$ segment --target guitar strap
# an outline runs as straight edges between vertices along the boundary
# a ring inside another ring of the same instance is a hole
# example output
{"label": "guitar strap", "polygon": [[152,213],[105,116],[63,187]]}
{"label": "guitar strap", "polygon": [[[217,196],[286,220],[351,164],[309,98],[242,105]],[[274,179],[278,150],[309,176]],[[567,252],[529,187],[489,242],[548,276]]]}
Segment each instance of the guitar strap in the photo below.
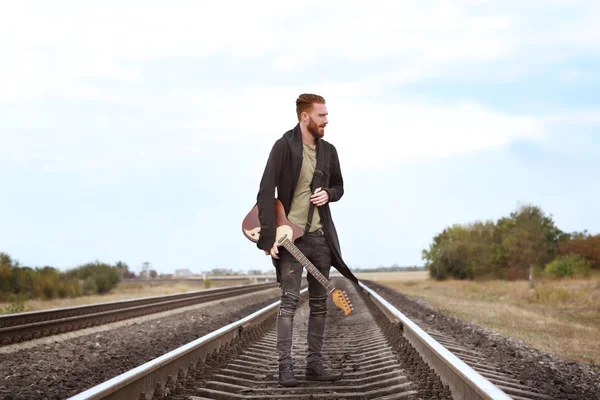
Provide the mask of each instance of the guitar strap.
{"label": "guitar strap", "polygon": [[[320,186],[322,175],[323,177],[323,173],[321,170],[315,169],[315,173],[314,174],[312,183],[311,192],[312,193]],[[305,235],[309,232],[309,228],[310,228],[314,211],[314,203],[311,201],[309,206],[307,222],[305,228]]]}
{"label": "guitar strap", "polygon": [[[311,184],[311,194],[319,187],[321,186],[321,179],[323,175],[322,171],[324,160],[324,153],[321,147],[319,142],[317,145],[317,161],[315,170]],[[314,203],[310,202],[308,213],[307,220],[304,233],[305,235],[309,233],[309,228],[310,228],[314,211]]]}

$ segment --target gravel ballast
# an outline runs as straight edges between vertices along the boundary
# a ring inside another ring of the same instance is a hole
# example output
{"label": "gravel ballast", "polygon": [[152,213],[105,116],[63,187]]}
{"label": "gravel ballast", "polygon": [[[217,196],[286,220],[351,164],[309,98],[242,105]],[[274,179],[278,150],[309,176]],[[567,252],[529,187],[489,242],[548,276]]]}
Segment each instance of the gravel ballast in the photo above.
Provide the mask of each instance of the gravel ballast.
{"label": "gravel ballast", "polygon": [[14,351],[4,351],[0,356],[0,400],[35,399],[65,399],[151,360],[279,300],[279,289],[270,289],[262,292],[241,296],[234,300],[219,300],[184,309],[175,310],[153,318],[142,317],[138,323],[121,324],[109,330],[105,326],[95,332],[52,342],[50,338],[34,347],[24,348]]}
{"label": "gravel ballast", "polygon": [[594,369],[587,364],[563,360],[535,349],[517,340],[497,334],[493,331],[442,313],[438,311],[420,299],[399,293],[393,289],[366,279],[363,283],[378,293],[405,315],[416,323],[422,321],[434,326],[439,331],[456,341],[457,344],[481,353],[486,357],[486,362],[495,365],[498,369],[510,372],[525,385],[537,389],[541,392],[557,400],[600,400],[600,371]]}

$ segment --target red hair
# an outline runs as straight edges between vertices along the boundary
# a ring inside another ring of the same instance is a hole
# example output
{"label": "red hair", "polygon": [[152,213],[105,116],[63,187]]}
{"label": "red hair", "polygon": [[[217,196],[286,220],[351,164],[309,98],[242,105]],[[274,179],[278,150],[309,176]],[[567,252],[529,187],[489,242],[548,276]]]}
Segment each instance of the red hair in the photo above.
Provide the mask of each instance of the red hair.
{"label": "red hair", "polygon": [[296,110],[298,119],[300,122],[300,116],[302,112],[309,112],[312,108],[314,103],[325,104],[325,100],[322,96],[314,94],[310,94],[304,93],[299,96],[296,100]]}

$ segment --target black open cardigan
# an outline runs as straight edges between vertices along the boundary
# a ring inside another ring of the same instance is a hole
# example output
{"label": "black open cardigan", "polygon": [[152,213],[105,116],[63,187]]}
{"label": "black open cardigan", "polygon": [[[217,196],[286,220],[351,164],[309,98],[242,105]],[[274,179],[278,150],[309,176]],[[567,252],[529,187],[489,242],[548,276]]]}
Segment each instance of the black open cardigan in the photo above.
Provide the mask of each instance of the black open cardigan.
{"label": "black open cardigan", "polygon": [[[277,197],[282,203],[287,216],[289,213],[294,193],[298,181],[303,159],[301,130],[298,123],[293,129],[286,132],[274,144],[270,152],[260,183],[257,199],[258,211],[261,228],[257,247],[263,250],[270,250],[276,238],[276,226],[274,205],[275,189],[277,187]],[[329,203],[337,201],[344,195],[343,182],[337,151],[334,146],[320,137],[316,140],[317,150],[317,168],[321,167],[323,174],[321,181],[321,188],[329,193],[329,202],[317,208],[322,222],[326,240],[331,250],[332,258],[332,265],[344,276],[358,285],[358,280],[342,259],[338,235],[330,212]],[[279,278],[278,259],[271,257]]]}

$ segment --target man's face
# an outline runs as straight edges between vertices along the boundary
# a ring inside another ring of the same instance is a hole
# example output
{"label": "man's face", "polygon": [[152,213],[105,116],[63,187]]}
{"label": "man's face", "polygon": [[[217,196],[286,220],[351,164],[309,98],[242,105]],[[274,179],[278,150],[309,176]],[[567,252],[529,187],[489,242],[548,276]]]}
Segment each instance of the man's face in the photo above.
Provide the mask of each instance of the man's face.
{"label": "man's face", "polygon": [[324,136],[324,129],[328,122],[327,117],[328,113],[325,104],[314,103],[309,115],[309,119],[307,127],[308,131],[316,138],[320,138]]}

